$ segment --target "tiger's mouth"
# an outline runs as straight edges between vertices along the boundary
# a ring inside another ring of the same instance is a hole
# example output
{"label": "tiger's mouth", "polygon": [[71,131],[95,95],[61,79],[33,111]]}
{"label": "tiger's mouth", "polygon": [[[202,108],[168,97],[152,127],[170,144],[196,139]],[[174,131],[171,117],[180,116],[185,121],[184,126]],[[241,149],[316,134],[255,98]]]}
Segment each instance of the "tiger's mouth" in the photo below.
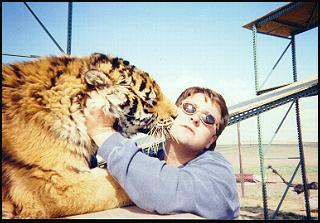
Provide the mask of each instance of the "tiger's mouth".
{"label": "tiger's mouth", "polygon": [[143,129],[142,127],[136,130],[139,131],[137,132],[143,133],[156,138],[161,138],[165,137],[166,138],[170,136],[170,129],[173,123],[174,118],[170,118],[165,120],[161,119],[152,125],[148,128],[149,125],[144,125]]}
{"label": "tiger's mouth", "polygon": [[153,153],[157,153],[159,148],[159,144],[162,143],[164,147],[167,140],[168,139],[170,139],[174,141],[178,142],[170,130],[173,124],[174,118],[172,117],[170,118],[165,120],[161,120],[154,124],[150,131],[146,131],[146,129],[140,129],[145,133],[147,134],[147,138],[146,136],[143,143],[149,146],[146,147],[148,153],[152,152]]}
{"label": "tiger's mouth", "polygon": [[174,139],[170,131],[171,127],[173,124],[174,119],[172,117],[167,119],[158,121],[156,123],[150,130],[147,134],[155,138],[162,139],[167,139],[171,138]]}

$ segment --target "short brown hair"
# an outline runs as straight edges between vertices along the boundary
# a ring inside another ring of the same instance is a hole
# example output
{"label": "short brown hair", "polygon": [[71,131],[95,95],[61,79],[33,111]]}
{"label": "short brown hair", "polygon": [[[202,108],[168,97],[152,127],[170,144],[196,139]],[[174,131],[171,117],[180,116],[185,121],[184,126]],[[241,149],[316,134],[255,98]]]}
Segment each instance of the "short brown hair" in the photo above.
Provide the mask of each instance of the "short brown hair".
{"label": "short brown hair", "polygon": [[[182,100],[183,100],[197,93],[201,93],[204,94],[206,101],[208,98],[213,102],[211,103],[215,103],[219,105],[221,115],[221,119],[217,128],[216,133],[217,137],[219,137],[227,125],[229,117],[228,109],[224,99],[220,94],[208,88],[200,87],[189,87],[181,93],[175,103],[178,107]],[[216,146],[216,141],[210,145],[209,150],[214,150]]]}

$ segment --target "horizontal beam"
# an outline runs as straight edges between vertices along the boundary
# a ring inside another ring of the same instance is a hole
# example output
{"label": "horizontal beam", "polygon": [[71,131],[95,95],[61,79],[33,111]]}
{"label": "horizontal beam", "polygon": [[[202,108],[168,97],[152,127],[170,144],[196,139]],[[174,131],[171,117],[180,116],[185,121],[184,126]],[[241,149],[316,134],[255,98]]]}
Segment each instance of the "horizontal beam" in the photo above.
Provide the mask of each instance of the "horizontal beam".
{"label": "horizontal beam", "polygon": [[255,107],[252,108],[248,110],[235,114],[231,114],[229,118],[228,125],[232,125],[236,123],[247,119],[262,113],[270,110],[298,99],[302,97],[305,97],[314,96],[318,94],[318,86],[314,86],[312,87],[304,90],[293,94],[274,101]]}

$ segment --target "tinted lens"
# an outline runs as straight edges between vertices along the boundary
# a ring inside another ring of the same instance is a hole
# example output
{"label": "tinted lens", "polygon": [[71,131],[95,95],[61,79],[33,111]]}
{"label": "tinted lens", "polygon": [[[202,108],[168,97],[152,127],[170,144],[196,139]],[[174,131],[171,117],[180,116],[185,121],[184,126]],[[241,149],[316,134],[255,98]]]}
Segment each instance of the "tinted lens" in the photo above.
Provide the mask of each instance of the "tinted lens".
{"label": "tinted lens", "polygon": [[[207,114],[203,113],[200,116],[201,120],[206,124],[209,125],[213,125],[215,123],[215,119],[211,114]],[[194,105],[190,103],[186,102],[187,103],[184,103],[182,107],[183,107],[184,112],[188,114],[192,114],[196,113],[196,109],[195,105]]]}
{"label": "tinted lens", "polygon": [[215,122],[215,121],[214,117],[210,114],[201,114],[201,118],[204,123],[209,125],[213,125]]}
{"label": "tinted lens", "polygon": [[183,106],[184,111],[188,113],[195,113],[196,112],[196,108],[193,104],[189,103],[184,103]]}

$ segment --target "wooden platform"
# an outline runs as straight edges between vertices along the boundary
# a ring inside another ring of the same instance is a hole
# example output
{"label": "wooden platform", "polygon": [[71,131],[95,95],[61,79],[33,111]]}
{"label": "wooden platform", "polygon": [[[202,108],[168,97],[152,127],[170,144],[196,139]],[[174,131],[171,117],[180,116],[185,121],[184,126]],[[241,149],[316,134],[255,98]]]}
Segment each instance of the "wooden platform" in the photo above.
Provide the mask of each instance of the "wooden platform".
{"label": "wooden platform", "polygon": [[245,28],[252,30],[253,25],[256,25],[257,31],[259,33],[275,36],[282,37],[287,37],[301,33],[314,28],[318,26],[318,16],[319,4],[316,0],[312,2],[292,2],[285,5],[243,26]]}
{"label": "wooden platform", "polygon": [[64,217],[63,219],[204,219],[196,215],[188,213],[179,214],[167,215],[162,215],[155,213],[148,212],[141,209],[136,206],[128,206],[130,207],[117,208],[103,211],[85,214]]}

